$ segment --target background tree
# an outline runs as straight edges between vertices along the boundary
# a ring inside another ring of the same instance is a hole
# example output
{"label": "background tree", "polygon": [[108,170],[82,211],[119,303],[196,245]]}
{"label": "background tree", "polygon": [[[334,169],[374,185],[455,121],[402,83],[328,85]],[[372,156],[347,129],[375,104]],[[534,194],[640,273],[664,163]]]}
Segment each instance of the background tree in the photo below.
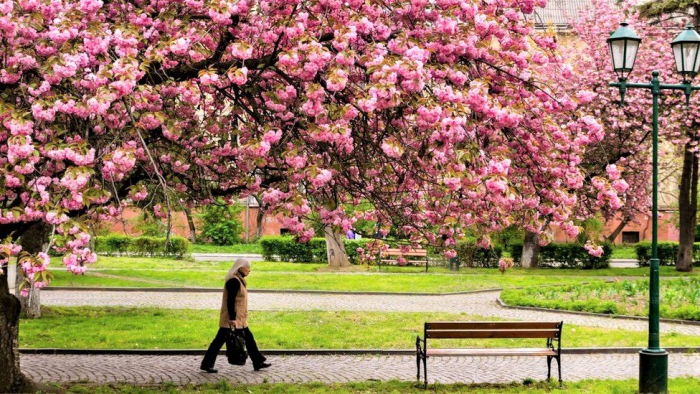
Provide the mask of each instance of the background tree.
{"label": "background tree", "polygon": [[[649,192],[650,173],[651,97],[647,92],[629,91],[625,98],[625,106],[619,106],[620,97],[619,90],[608,87],[608,83],[613,77],[611,70],[609,50],[605,38],[619,26],[620,21],[628,20],[643,40],[636,62],[633,78],[644,79],[651,75],[651,71],[660,70],[663,81],[679,82],[669,44],[681,28],[679,22],[671,20],[650,24],[641,17],[633,2],[624,2],[616,5],[604,0],[594,0],[590,8],[584,9],[572,22],[575,39],[560,47],[563,71],[568,77],[563,85],[553,78],[551,82],[579,97],[582,109],[600,120],[605,134],[603,140],[589,144],[579,166],[585,174],[582,184],[576,188],[578,204],[574,222],[579,224],[598,215],[607,222],[617,216],[622,222],[609,237],[613,239],[625,225],[640,214],[648,215],[650,203]],[[662,119],[662,137],[677,145],[688,126],[682,95],[665,95],[661,97]],[[537,237],[531,232],[524,238],[523,265],[537,266],[534,262],[527,263],[525,251],[536,247]],[[573,238],[579,226],[568,228],[567,234]],[[596,247],[596,252],[603,251]]]}
{"label": "background tree", "polygon": [[[697,222],[698,186],[699,175],[698,170],[698,130],[700,126],[697,116],[697,109],[693,109],[678,140],[683,146],[682,155],[683,159],[678,198],[679,220],[679,250],[676,262],[676,270],[681,271],[692,272],[693,262],[693,248],[695,228]],[[700,25],[700,1],[692,0],[660,0],[641,5],[639,10],[642,16],[648,18],[655,24],[660,24],[675,21],[677,25],[686,22],[691,23],[696,27]]]}

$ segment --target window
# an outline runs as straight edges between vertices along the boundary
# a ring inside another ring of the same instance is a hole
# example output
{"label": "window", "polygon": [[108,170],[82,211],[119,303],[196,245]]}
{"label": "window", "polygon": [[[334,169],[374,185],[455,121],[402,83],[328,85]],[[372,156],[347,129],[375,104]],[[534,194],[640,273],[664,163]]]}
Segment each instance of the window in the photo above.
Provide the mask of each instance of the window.
{"label": "window", "polygon": [[635,231],[629,231],[625,232],[622,232],[622,243],[630,244],[634,243],[638,243],[640,241],[640,237],[639,232]]}

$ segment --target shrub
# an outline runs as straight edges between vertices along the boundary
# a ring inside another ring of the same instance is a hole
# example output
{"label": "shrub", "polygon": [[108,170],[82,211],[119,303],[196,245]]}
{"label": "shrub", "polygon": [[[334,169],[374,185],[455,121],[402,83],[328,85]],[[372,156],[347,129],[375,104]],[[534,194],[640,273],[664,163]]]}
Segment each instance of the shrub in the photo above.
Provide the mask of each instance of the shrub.
{"label": "shrub", "polygon": [[[287,236],[267,236],[261,238],[259,242],[261,246],[262,250],[263,259],[269,261],[304,262],[327,263],[327,259],[326,242],[324,238],[313,238],[306,244],[298,242],[293,237]],[[355,240],[344,240],[345,249],[349,259],[352,264],[358,264],[358,255],[357,248],[363,247],[373,239],[357,239]]]}
{"label": "shrub", "polygon": [[[679,246],[678,242],[659,242],[657,246],[659,261],[660,259],[660,265],[673,266],[675,265],[677,256],[678,254]],[[635,250],[639,266],[649,266],[652,253],[651,248],[651,242],[645,241],[635,245]],[[700,241],[693,244],[693,260],[697,262],[700,258]]]}
{"label": "shrub", "polygon": [[186,238],[174,236],[170,238],[170,244],[166,245],[166,237],[149,237],[145,236],[133,237],[117,234],[111,234],[106,236],[100,236],[94,237],[95,241],[95,250],[97,253],[110,255],[128,255],[145,257],[156,256],[182,258],[190,254],[191,244]]}
{"label": "shrub", "polygon": [[240,243],[240,235],[243,231],[243,227],[238,216],[243,208],[238,204],[229,204],[221,200],[215,202],[205,206],[201,215],[198,216],[202,219],[201,233],[202,237],[208,242],[217,245],[231,245],[236,243]]}
{"label": "shrub", "polygon": [[503,247],[494,244],[491,249],[482,248],[477,246],[474,241],[468,240],[459,243],[457,247],[457,256],[462,266],[473,268],[493,268],[498,267],[498,262],[501,257],[503,252]]}
{"label": "shrub", "polygon": [[[603,243],[603,255],[599,257],[592,256],[585,250],[583,246],[577,243],[551,243],[547,245],[540,247],[538,258],[538,263],[539,267],[559,268],[580,268],[587,269],[606,268],[609,266],[612,249],[610,243]],[[522,243],[519,243],[510,245],[510,253],[517,265],[520,265],[522,254]]]}
{"label": "shrub", "polygon": [[134,227],[142,236],[159,237],[165,237],[167,233],[167,225],[163,221],[149,213],[143,211],[136,219],[134,222]]}
{"label": "shrub", "polygon": [[110,256],[114,254],[122,254],[126,253],[129,249],[131,242],[132,238],[125,235],[115,234],[111,234],[101,237],[95,237],[95,246],[97,251],[102,251]]}

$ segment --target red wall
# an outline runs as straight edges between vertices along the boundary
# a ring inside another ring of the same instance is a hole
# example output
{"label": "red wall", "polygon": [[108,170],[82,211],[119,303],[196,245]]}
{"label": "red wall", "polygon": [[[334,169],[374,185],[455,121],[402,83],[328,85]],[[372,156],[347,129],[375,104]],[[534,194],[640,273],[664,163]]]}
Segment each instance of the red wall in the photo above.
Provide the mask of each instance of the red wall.
{"label": "red wall", "polygon": [[[130,235],[139,235],[139,232],[135,228],[140,211],[138,208],[126,208],[122,215],[123,219],[116,220],[110,223],[110,231],[120,233],[124,233],[126,223],[126,233]],[[187,222],[186,215],[182,212],[174,212],[172,216],[172,230],[173,234],[189,238],[190,234],[190,230]],[[277,216],[265,215],[263,222],[263,228],[262,235],[279,235],[282,228],[280,221]],[[248,214],[249,224],[248,230],[251,241],[255,238],[257,227],[256,221],[258,209],[257,207],[251,207]],[[243,226],[244,230],[241,236],[242,240],[246,240],[246,212],[244,208],[240,215],[240,220]],[[194,221],[197,231],[199,231],[199,221],[195,215]]]}
{"label": "red wall", "polygon": [[[637,215],[636,222],[631,222],[626,225],[614,241],[615,245],[622,243],[622,233],[627,231],[634,232],[638,232],[640,241],[651,241],[652,234],[651,215]],[[675,226],[673,217],[676,212],[672,211],[661,211],[658,220],[659,229],[658,236],[658,241],[679,241],[679,231]],[[568,237],[565,232],[557,228],[554,228],[554,242],[571,242],[575,240]],[[603,236],[608,236],[616,229],[620,222],[618,217],[606,223],[603,232]]]}

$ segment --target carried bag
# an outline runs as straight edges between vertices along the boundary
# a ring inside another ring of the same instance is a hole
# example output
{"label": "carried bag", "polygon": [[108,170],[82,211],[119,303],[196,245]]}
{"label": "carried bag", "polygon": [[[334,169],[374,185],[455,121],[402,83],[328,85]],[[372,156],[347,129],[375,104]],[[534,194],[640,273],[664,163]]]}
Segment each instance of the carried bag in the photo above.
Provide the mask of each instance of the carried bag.
{"label": "carried bag", "polygon": [[227,335],[226,340],[226,355],[229,363],[233,365],[237,365],[241,366],[245,364],[248,357],[245,347],[245,343],[244,334],[242,330],[231,329]]}

